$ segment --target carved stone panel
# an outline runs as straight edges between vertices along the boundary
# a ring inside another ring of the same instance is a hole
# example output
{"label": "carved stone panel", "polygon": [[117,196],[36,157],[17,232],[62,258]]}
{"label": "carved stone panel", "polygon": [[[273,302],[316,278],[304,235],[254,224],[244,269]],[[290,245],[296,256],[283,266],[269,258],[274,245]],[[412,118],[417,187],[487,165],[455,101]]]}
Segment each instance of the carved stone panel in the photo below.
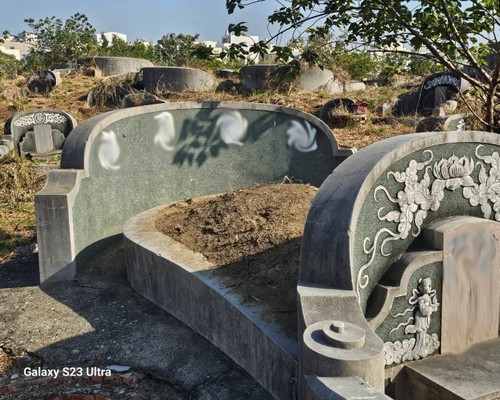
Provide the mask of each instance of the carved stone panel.
{"label": "carved stone panel", "polygon": [[10,117],[6,122],[4,128],[4,136],[10,135],[14,149],[19,155],[28,153],[34,155],[42,157],[60,152],[65,139],[77,124],[75,119],[70,115],[62,111],[49,109],[38,109],[27,111],[19,112]]}

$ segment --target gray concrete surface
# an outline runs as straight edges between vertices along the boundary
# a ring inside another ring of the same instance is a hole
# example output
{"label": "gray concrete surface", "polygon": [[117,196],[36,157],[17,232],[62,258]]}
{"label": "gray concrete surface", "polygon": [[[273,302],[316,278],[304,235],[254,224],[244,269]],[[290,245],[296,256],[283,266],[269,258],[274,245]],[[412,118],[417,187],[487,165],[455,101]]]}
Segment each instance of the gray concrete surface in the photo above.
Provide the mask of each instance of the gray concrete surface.
{"label": "gray concrete surface", "polygon": [[180,243],[158,231],[155,226],[156,216],[166,206],[161,206],[137,215],[127,221],[124,227],[124,236],[128,278],[133,289],[150,301],[170,313],[206,338],[241,366],[277,399],[284,400],[295,398],[297,377],[297,343],[289,338],[277,323],[270,322],[261,306],[245,304],[244,300],[212,277],[209,269],[212,265],[199,253],[194,252]]}
{"label": "gray concrete surface", "polygon": [[[212,345],[189,328],[133,291],[127,281],[123,245],[119,242],[100,253],[84,266],[72,282],[58,282],[39,287],[37,258],[35,254],[0,265],[0,348],[19,354],[28,351],[30,356],[27,362],[47,368],[124,365],[139,369],[147,373],[150,380],[154,380],[162,391],[149,398],[162,399],[161,395],[169,387],[175,388],[176,399],[207,400],[263,400],[272,399],[270,395],[246,373]],[[0,383],[6,378],[10,383],[10,376],[0,376]]]}
{"label": "gray concrete surface", "polygon": [[[306,397],[307,385],[306,376],[335,377],[358,377],[380,392],[384,391],[384,377],[383,342],[369,326],[359,306],[358,298],[355,292],[314,286],[300,282],[297,288],[298,296],[298,332],[302,332],[299,336],[299,395]],[[339,321],[344,323],[348,328],[336,334],[331,328],[332,321]],[[357,343],[348,343],[347,336],[348,330],[362,332],[356,339]],[[330,338],[325,337],[322,331],[326,332]]]}
{"label": "gray concrete surface", "polygon": [[359,400],[363,399],[370,400],[390,400],[391,398],[381,393],[360,379],[355,377],[341,378],[327,378],[315,376],[307,376],[307,392],[305,396],[305,400]]}
{"label": "gray concrete surface", "polygon": [[406,375],[404,379],[400,379],[396,400],[492,400],[500,398],[500,338],[476,346],[465,353],[458,355],[446,355],[430,358],[407,365],[402,373]]}
{"label": "gray concrete surface", "polygon": [[201,92],[213,90],[216,84],[215,78],[209,73],[205,71],[193,68],[181,67],[148,67],[143,69],[143,80],[144,88],[149,91],[154,93],[158,91],[165,91],[181,92],[185,90],[197,92]]}
{"label": "gray concrete surface", "polygon": [[120,75],[130,73],[134,73],[139,72],[142,68],[147,67],[151,67],[154,65],[148,60],[136,58],[124,57],[94,57],[93,61],[97,67],[102,72],[103,76],[109,76]]}

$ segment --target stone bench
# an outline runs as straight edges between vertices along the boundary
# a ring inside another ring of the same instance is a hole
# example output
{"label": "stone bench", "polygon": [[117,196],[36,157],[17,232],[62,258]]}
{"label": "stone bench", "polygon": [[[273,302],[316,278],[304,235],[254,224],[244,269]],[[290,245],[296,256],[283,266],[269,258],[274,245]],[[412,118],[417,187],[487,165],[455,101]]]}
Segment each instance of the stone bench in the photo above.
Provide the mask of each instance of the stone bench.
{"label": "stone bench", "polygon": [[115,111],[89,119],[73,130],[64,144],[60,169],[49,173],[46,185],[35,197],[41,281],[73,279],[78,265],[121,234],[124,222],[138,213],[159,205],[185,198],[223,192],[255,184],[282,182],[285,176],[293,180],[318,186],[347,157],[354,153],[353,149],[340,150],[330,129],[321,121],[311,115],[289,108],[262,104],[218,102],[194,102],[190,103],[169,103]]}

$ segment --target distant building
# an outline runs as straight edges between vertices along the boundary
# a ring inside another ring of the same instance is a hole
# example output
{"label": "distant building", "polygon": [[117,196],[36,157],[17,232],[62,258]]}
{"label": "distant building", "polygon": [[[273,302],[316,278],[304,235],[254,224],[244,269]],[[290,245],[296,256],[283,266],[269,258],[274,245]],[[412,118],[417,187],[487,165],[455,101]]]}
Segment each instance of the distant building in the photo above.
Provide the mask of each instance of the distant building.
{"label": "distant building", "polygon": [[107,40],[109,46],[112,45],[114,39],[117,38],[122,40],[127,43],[127,35],[122,33],[114,32],[103,32],[99,34],[95,34],[94,36],[96,40],[99,45],[102,45],[104,38]]}
{"label": "distant building", "polygon": [[2,43],[0,43],[0,51],[6,54],[12,55],[18,60],[23,60],[26,56],[34,46],[34,44],[12,40],[6,40]]}
{"label": "distant building", "polygon": [[[255,44],[259,43],[259,36],[237,36],[226,32],[222,38],[221,49],[227,48],[231,46],[231,44],[242,44],[242,43],[246,44],[248,49]],[[259,63],[260,57],[258,53],[250,53],[247,57],[247,62]]]}
{"label": "distant building", "polygon": [[[242,43],[246,44],[248,49],[255,44],[259,42],[259,36],[238,36],[230,34],[227,31],[223,36],[221,42],[212,41],[208,40],[195,42],[195,44],[202,44],[208,47],[212,47],[212,53],[217,56],[221,54],[224,50],[224,49],[228,48],[233,44],[238,44]],[[260,59],[259,54],[255,53],[250,53],[247,57],[247,62],[259,63]]]}
{"label": "distant building", "polygon": [[31,32],[22,32],[18,34],[17,34],[15,38],[13,40],[19,41],[19,42],[35,44],[38,43],[38,38],[36,34]]}
{"label": "distant building", "polygon": [[204,46],[212,48],[212,52],[215,56],[219,56],[222,53],[223,49],[220,43],[215,41],[202,41],[200,42],[195,42],[198,44],[203,44]]}
{"label": "distant building", "polygon": [[138,40],[137,40],[133,43],[136,44],[141,44],[147,48],[153,45],[152,44],[150,41]]}

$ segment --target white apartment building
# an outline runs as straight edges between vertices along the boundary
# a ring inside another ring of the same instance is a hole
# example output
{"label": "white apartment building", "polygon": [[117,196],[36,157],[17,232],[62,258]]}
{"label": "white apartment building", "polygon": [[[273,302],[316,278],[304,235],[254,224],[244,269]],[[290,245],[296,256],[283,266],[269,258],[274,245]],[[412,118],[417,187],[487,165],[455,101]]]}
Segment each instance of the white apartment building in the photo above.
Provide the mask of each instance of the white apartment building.
{"label": "white apartment building", "polygon": [[108,42],[110,46],[115,38],[119,38],[125,42],[127,42],[127,35],[122,33],[116,32],[101,32],[103,33],[95,34],[94,37],[95,37],[98,44],[101,45],[103,42],[103,36]]}

